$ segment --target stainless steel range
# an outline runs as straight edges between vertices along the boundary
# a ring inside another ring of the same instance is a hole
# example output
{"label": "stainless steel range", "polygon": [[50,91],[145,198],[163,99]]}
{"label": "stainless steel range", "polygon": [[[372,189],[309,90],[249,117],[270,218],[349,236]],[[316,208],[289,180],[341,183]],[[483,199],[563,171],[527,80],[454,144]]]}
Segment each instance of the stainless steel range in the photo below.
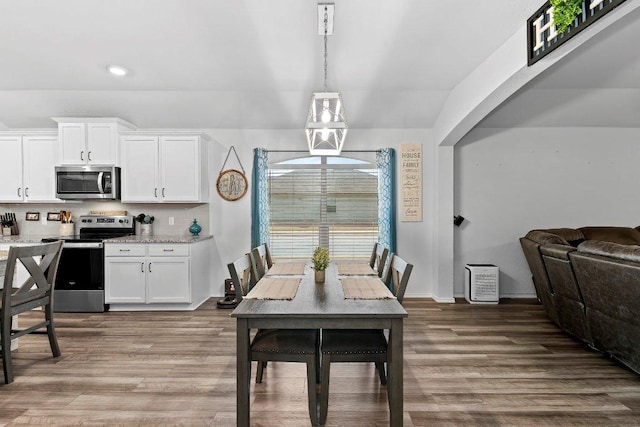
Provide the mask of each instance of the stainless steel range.
{"label": "stainless steel range", "polygon": [[65,241],[59,265],[54,292],[54,311],[61,312],[100,312],[107,311],[108,307],[104,302],[104,249],[103,242],[107,239],[135,234],[135,224],[133,216],[104,216],[88,215],[79,217],[76,223],[76,235],[43,239],[43,243],[59,240]]}

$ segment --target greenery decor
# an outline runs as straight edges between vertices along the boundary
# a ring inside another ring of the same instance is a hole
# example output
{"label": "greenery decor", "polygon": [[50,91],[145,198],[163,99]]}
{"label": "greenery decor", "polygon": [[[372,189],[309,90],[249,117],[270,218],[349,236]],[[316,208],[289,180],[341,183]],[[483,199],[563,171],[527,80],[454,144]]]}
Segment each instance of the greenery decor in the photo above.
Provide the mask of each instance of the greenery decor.
{"label": "greenery decor", "polygon": [[550,0],[551,5],[554,7],[553,18],[557,33],[563,33],[574,22],[576,17],[582,12],[582,6],[583,0]]}
{"label": "greenery decor", "polygon": [[319,271],[323,271],[327,268],[330,261],[330,258],[328,249],[321,247],[317,247],[312,257],[313,266],[314,270]]}

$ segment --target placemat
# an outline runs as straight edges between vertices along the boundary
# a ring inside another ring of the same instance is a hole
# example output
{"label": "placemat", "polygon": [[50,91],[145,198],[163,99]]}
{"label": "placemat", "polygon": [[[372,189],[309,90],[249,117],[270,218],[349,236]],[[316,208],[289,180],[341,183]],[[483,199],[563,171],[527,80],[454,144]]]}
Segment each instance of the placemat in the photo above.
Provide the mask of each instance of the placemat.
{"label": "placemat", "polygon": [[339,275],[352,275],[373,276],[377,276],[377,274],[368,264],[364,263],[342,263],[337,265]]}
{"label": "placemat", "polygon": [[396,297],[391,292],[378,277],[352,277],[340,279],[343,289],[345,299],[392,299]]}
{"label": "placemat", "polygon": [[0,277],[3,277],[5,272],[6,266],[6,262],[5,262],[8,257],[8,251],[0,251]]}
{"label": "placemat", "polygon": [[265,273],[268,275],[304,275],[305,263],[276,263]]}
{"label": "placemat", "polygon": [[263,277],[244,298],[249,299],[287,300],[292,300],[295,296],[301,280],[300,278],[275,278]]}

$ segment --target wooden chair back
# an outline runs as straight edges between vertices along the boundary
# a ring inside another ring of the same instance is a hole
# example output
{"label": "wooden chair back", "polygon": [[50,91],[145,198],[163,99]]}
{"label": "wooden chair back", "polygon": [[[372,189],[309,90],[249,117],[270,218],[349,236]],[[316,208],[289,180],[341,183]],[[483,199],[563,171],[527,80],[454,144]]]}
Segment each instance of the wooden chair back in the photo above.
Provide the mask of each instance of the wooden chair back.
{"label": "wooden chair back", "polygon": [[271,267],[273,264],[268,246],[266,243],[253,248],[251,252],[253,268],[252,274],[256,282],[262,278]]}
{"label": "wooden chair back", "polygon": [[[44,305],[43,298],[50,298],[53,292],[63,241],[32,246],[11,247],[8,254],[2,292],[2,309],[3,319],[12,316],[8,313],[15,311],[14,315]],[[22,284],[14,284],[16,269],[19,261],[30,274]]]}
{"label": "wooden chair back", "polygon": [[[61,353],[57,341],[53,319],[53,294],[63,242],[58,241],[33,246],[11,247],[8,254],[2,290],[0,290],[1,301],[0,310],[0,344],[5,381],[7,384],[13,382],[13,371],[11,359],[11,341],[24,335],[46,328],[51,349],[54,357],[58,357]],[[25,329],[14,329],[12,324],[13,316],[38,308],[43,308],[44,320]],[[20,262],[29,274],[24,283],[14,283],[16,276],[15,271]]]}
{"label": "wooden chair back", "polygon": [[376,242],[373,248],[369,264],[372,269],[378,273],[378,277],[382,277],[384,269],[389,252],[388,248],[381,244]]}
{"label": "wooden chair back", "polygon": [[254,283],[252,276],[252,265],[250,253],[248,253],[243,256],[228,264],[228,269],[233,283],[236,290],[236,298],[238,301],[242,300],[242,296],[247,295]]}
{"label": "wooden chair back", "polygon": [[384,282],[390,289],[400,303],[402,303],[406,289],[413,267],[413,265],[408,263],[396,254],[392,254],[391,256],[389,265]]}

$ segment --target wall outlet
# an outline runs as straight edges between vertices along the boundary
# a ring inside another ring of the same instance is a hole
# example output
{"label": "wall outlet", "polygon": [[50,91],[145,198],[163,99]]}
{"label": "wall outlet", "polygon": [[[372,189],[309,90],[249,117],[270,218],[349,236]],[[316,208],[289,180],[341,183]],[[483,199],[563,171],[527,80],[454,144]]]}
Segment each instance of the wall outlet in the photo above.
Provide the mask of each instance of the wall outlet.
{"label": "wall outlet", "polygon": [[169,217],[168,221],[169,225],[174,225],[175,221],[174,222],[174,217]]}

